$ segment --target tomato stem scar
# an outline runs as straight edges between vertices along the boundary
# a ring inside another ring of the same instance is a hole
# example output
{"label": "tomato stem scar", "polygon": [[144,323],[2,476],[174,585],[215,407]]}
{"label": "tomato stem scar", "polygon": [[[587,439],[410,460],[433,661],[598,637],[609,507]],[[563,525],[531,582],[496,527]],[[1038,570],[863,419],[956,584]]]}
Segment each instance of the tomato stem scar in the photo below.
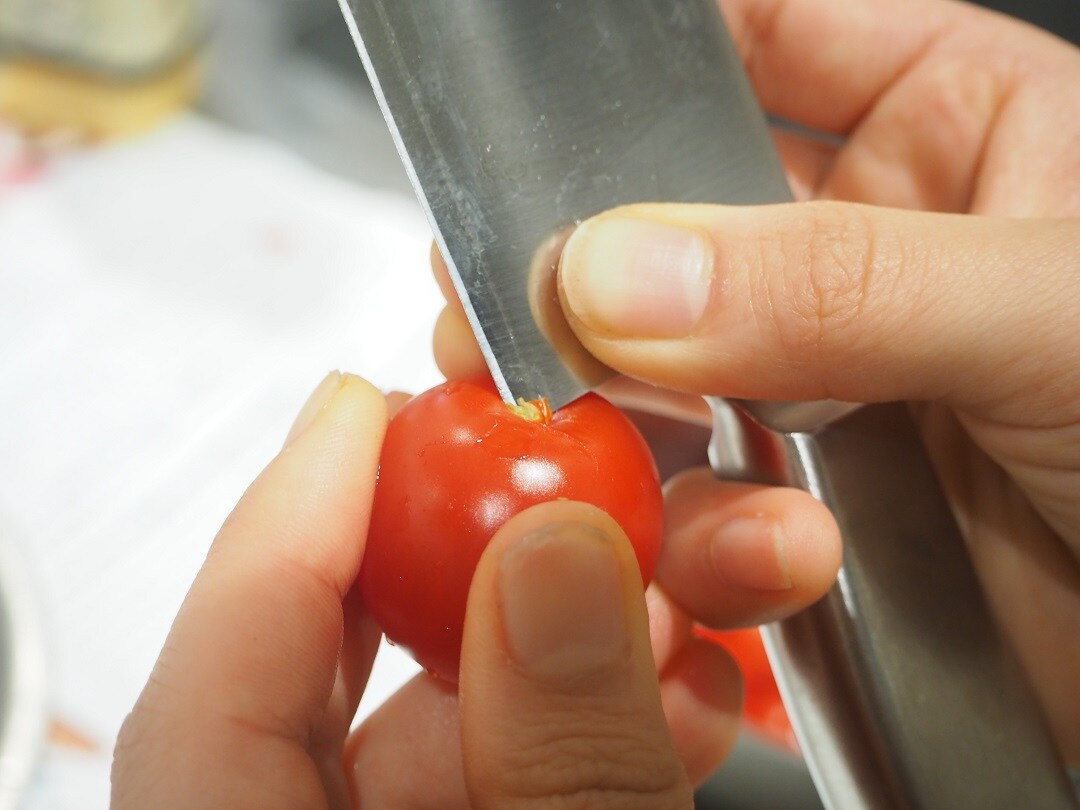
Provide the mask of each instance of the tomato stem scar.
{"label": "tomato stem scar", "polygon": [[519,417],[531,422],[537,422],[543,424],[550,424],[553,412],[547,399],[542,397],[535,400],[526,401],[523,397],[519,397],[517,404],[508,404],[508,408]]}

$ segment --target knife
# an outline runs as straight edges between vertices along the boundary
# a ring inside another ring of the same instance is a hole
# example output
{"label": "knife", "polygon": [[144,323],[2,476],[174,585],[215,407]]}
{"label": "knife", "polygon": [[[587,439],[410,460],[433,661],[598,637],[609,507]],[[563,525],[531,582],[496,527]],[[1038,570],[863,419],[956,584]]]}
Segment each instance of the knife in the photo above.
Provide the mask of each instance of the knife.
{"label": "knife", "polygon": [[[791,195],[767,126],[714,0],[339,0],[385,116],[494,379],[506,401],[544,397],[558,409],[612,375],[578,345],[559,309],[554,280],[561,245],[581,220],[619,204],[653,201],[747,204],[790,202]],[[842,403],[754,403],[711,399],[714,426],[709,458],[724,477],[801,487],[826,503],[837,517],[845,543],[839,582],[819,604],[764,630],[769,654],[807,764],[826,806],[840,808],[1063,808],[1075,806],[1073,790],[1020,668],[995,626],[947,502],[904,405],[858,407]]]}

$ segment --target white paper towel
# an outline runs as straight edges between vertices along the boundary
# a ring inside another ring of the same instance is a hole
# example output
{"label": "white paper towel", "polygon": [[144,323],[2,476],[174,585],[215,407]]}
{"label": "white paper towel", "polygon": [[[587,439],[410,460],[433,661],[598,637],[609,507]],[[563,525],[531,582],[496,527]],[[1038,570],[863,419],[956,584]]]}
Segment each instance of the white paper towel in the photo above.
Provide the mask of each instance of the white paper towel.
{"label": "white paper towel", "polygon": [[[14,526],[36,576],[46,615],[53,713],[98,746],[94,753],[51,745],[25,805],[32,810],[107,807],[109,761],[116,732],[145,681],[169,625],[218,527],[243,491],[277,449],[306,395],[331,368],[353,370],[385,389],[423,390],[441,379],[430,358],[430,332],[441,301],[427,269],[428,229],[415,201],[352,186],[304,164],[280,149],[190,116],[143,140],[59,156],[32,179],[13,171],[0,184],[0,510]],[[418,669],[401,653],[384,647],[361,712],[368,711]]]}

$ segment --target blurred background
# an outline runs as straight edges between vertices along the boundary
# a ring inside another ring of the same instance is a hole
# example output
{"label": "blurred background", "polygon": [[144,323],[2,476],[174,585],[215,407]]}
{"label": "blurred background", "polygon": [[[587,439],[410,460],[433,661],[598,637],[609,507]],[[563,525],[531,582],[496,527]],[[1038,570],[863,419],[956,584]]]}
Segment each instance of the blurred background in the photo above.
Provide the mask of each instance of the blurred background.
{"label": "blurred background", "polygon": [[[428,233],[334,0],[0,0],[0,809],[59,810],[107,807],[110,754],[117,730],[145,681],[169,626],[218,526],[251,479],[275,453],[297,409],[327,370],[344,367],[387,389],[422,390],[440,379],[429,353],[430,331],[441,302],[427,272]],[[699,794],[701,807],[812,808],[818,804],[804,767],[786,745],[783,712],[768,700],[770,681],[762,673],[756,733],[746,733],[731,761]],[[993,0],[990,4],[1080,41],[1080,5],[1074,0]],[[418,670],[401,652],[383,647],[361,717]],[[750,661],[758,652],[753,638],[735,639]]]}

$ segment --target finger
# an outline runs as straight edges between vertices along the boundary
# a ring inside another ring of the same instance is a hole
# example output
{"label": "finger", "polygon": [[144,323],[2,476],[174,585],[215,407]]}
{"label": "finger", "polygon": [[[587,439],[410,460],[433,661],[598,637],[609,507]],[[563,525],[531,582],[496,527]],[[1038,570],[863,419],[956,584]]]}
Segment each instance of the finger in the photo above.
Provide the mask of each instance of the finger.
{"label": "finger", "polygon": [[671,662],[692,639],[693,622],[685,612],[655,581],[646,589],[646,603],[649,625],[649,631],[654,664],[656,672],[663,672]]}
{"label": "finger", "polygon": [[[1075,184],[1062,179],[1075,176],[1080,163],[1075,145],[1080,135],[1075,87],[1080,68],[1080,51],[1061,48],[1049,37],[1031,36],[1017,24],[1019,35],[999,42],[993,35],[972,43],[965,49],[923,58],[894,83],[862,119],[819,186],[821,197],[927,210],[1033,217],[1076,213]],[[1011,69],[1001,53],[1010,51],[1024,70]],[[1026,49],[1016,47],[1027,39],[1033,40]]]}
{"label": "finger", "polygon": [[1010,396],[1010,412],[999,406],[998,417],[1029,421],[1032,399],[1080,374],[1070,359],[1080,353],[1077,330],[1066,327],[1077,278],[1074,258],[1080,248],[1080,220],[1006,220],[921,213],[837,203],[808,203],[749,208],[673,205],[629,206],[587,221],[572,236],[562,257],[559,291],[577,335],[602,362],[630,376],[678,390],[769,400],[835,399],[858,402],[943,398],[957,407],[985,411]]}
{"label": "finger", "polygon": [[[456,689],[424,673],[413,679],[373,713],[350,737],[344,754],[354,807],[431,807],[445,810],[470,807],[463,776]],[[718,725],[726,733],[730,723],[733,688],[728,681],[732,668],[726,661],[700,660],[697,651],[684,658],[686,647],[699,645],[692,637],[692,621],[659,587],[651,586],[646,594],[652,643],[657,670],[671,666],[672,679],[686,679],[687,684],[660,685],[666,711],[670,708],[674,721],[673,736],[699,773],[702,762],[711,761],[726,744],[712,739]],[[738,676],[736,671],[733,693],[738,694]],[[718,674],[702,671],[708,667],[716,667]],[[739,709],[737,702],[733,710],[737,718]]]}
{"label": "finger", "polygon": [[708,642],[696,640],[685,645],[664,670],[660,683],[662,704],[673,738],[673,742],[692,784],[698,785],[711,775],[730,754],[738,738],[742,707],[742,680],[738,665],[727,652]]}
{"label": "finger", "polygon": [[[917,420],[943,486],[949,496],[981,582],[996,617],[1018,653],[1042,705],[1063,757],[1071,767],[1080,767],[1080,695],[1075,686],[1080,680],[1080,606],[1080,549],[1076,548],[1077,531],[1062,519],[1056,532],[1016,488],[1010,475],[969,441],[970,424],[964,426],[953,411],[929,405],[916,410]],[[1076,481],[1062,501],[1075,505]],[[1054,467],[1056,477],[1063,477],[1060,467]]]}
{"label": "finger", "polygon": [[386,394],[387,414],[388,418],[393,418],[396,414],[413,396],[405,392],[397,391],[391,391]]}
{"label": "finger", "polygon": [[486,373],[486,363],[469,324],[463,307],[452,281],[446,263],[434,243],[431,250],[431,263],[433,274],[447,304],[438,317],[433,336],[433,353],[438,367],[447,379],[466,379]]}
{"label": "finger", "polygon": [[[344,630],[338,669],[332,693],[324,715],[312,733],[308,749],[322,776],[322,780],[332,797],[331,807],[348,807],[348,790],[341,762],[341,751],[370,675],[375,655],[381,640],[381,631],[364,605],[358,589],[354,583],[343,603]],[[385,395],[388,418],[392,418],[411,398],[410,394],[400,391],[390,391]]]}
{"label": "finger", "polygon": [[665,489],[667,527],[656,579],[667,593],[697,622],[716,628],[756,625],[784,617],[818,600],[834,583],[841,558],[840,532],[829,510],[811,496],[798,490],[721,482],[708,469],[684,472],[669,482]]}
{"label": "finger", "polygon": [[[1017,216],[1051,216],[1075,209],[1077,197],[1060,182],[1076,164],[1077,121],[1074,86],[1080,57],[1075,48],[1035,28],[970,5],[929,0],[866,0],[857,4],[839,4],[821,0],[723,0],[729,23],[759,98],[769,112],[819,131],[850,136],[838,159],[818,185],[822,198],[941,211],[967,211]],[[797,196],[805,190],[798,174],[792,180]]]}
{"label": "finger", "polygon": [[440,290],[448,306],[464,317],[464,309],[452,280],[445,260],[439,251],[437,245],[433,243],[431,247],[430,256],[432,272]]}
{"label": "finger", "polygon": [[446,378],[451,380],[471,378],[486,373],[486,366],[483,356],[464,315],[458,308],[447,306],[441,312],[436,322],[433,337],[433,351],[436,363]]}
{"label": "finger", "polygon": [[460,737],[458,696],[455,687],[421,672],[367,718],[349,738],[344,759],[354,808],[409,808],[413,810],[469,810],[471,806],[464,782]]}
{"label": "finger", "polygon": [[534,507],[516,516],[499,530],[481,559],[471,587],[464,636],[460,685],[464,764],[469,795],[477,807],[588,805],[592,807],[692,807],[691,789],[666,727],[650,645],[641,578],[631,545],[612,519],[592,506],[563,501]]}
{"label": "finger", "polygon": [[838,146],[804,137],[797,133],[781,129],[774,129],[772,133],[773,142],[784,165],[794,199],[801,202],[816,199],[820,196],[823,185],[838,154]]}
{"label": "finger", "polygon": [[[726,20],[762,105],[770,112],[822,131],[846,134],[903,74],[934,53],[935,48],[950,47],[956,38],[982,35],[980,29],[1004,28],[1011,37],[1031,38],[1023,26],[965,5],[924,0],[870,0],[858,3],[837,3],[826,0],[721,0]],[[990,64],[993,54],[975,52],[972,59]],[[962,36],[948,37],[955,30]]]}
{"label": "finger", "polygon": [[314,395],[318,401],[304,408],[290,442],[247,491],[219,533],[173,627],[151,679],[120,735],[114,767],[114,806],[189,806],[194,794],[206,806],[297,806],[302,797],[323,789],[306,750],[314,726],[322,716],[334,686],[343,632],[342,602],[357,573],[362,556],[378,457],[386,419],[383,395],[359,378],[335,373]]}
{"label": "finger", "polygon": [[[350,737],[344,755],[354,806],[429,808],[444,810],[471,807],[464,782],[456,690],[422,673],[373,713]],[[690,618],[654,583],[646,593],[653,653],[657,670],[661,673],[660,694],[676,750],[695,781],[705,778],[728,752],[738,725],[740,686],[738,670],[728,655],[694,639]]]}
{"label": "finger", "polygon": [[342,767],[342,748],[370,675],[375,656],[381,640],[381,631],[363,604],[359,590],[354,584],[343,602],[343,636],[338,668],[332,692],[324,714],[313,730],[307,749],[320,774],[330,800],[329,807],[349,807],[349,792],[345,772]]}

